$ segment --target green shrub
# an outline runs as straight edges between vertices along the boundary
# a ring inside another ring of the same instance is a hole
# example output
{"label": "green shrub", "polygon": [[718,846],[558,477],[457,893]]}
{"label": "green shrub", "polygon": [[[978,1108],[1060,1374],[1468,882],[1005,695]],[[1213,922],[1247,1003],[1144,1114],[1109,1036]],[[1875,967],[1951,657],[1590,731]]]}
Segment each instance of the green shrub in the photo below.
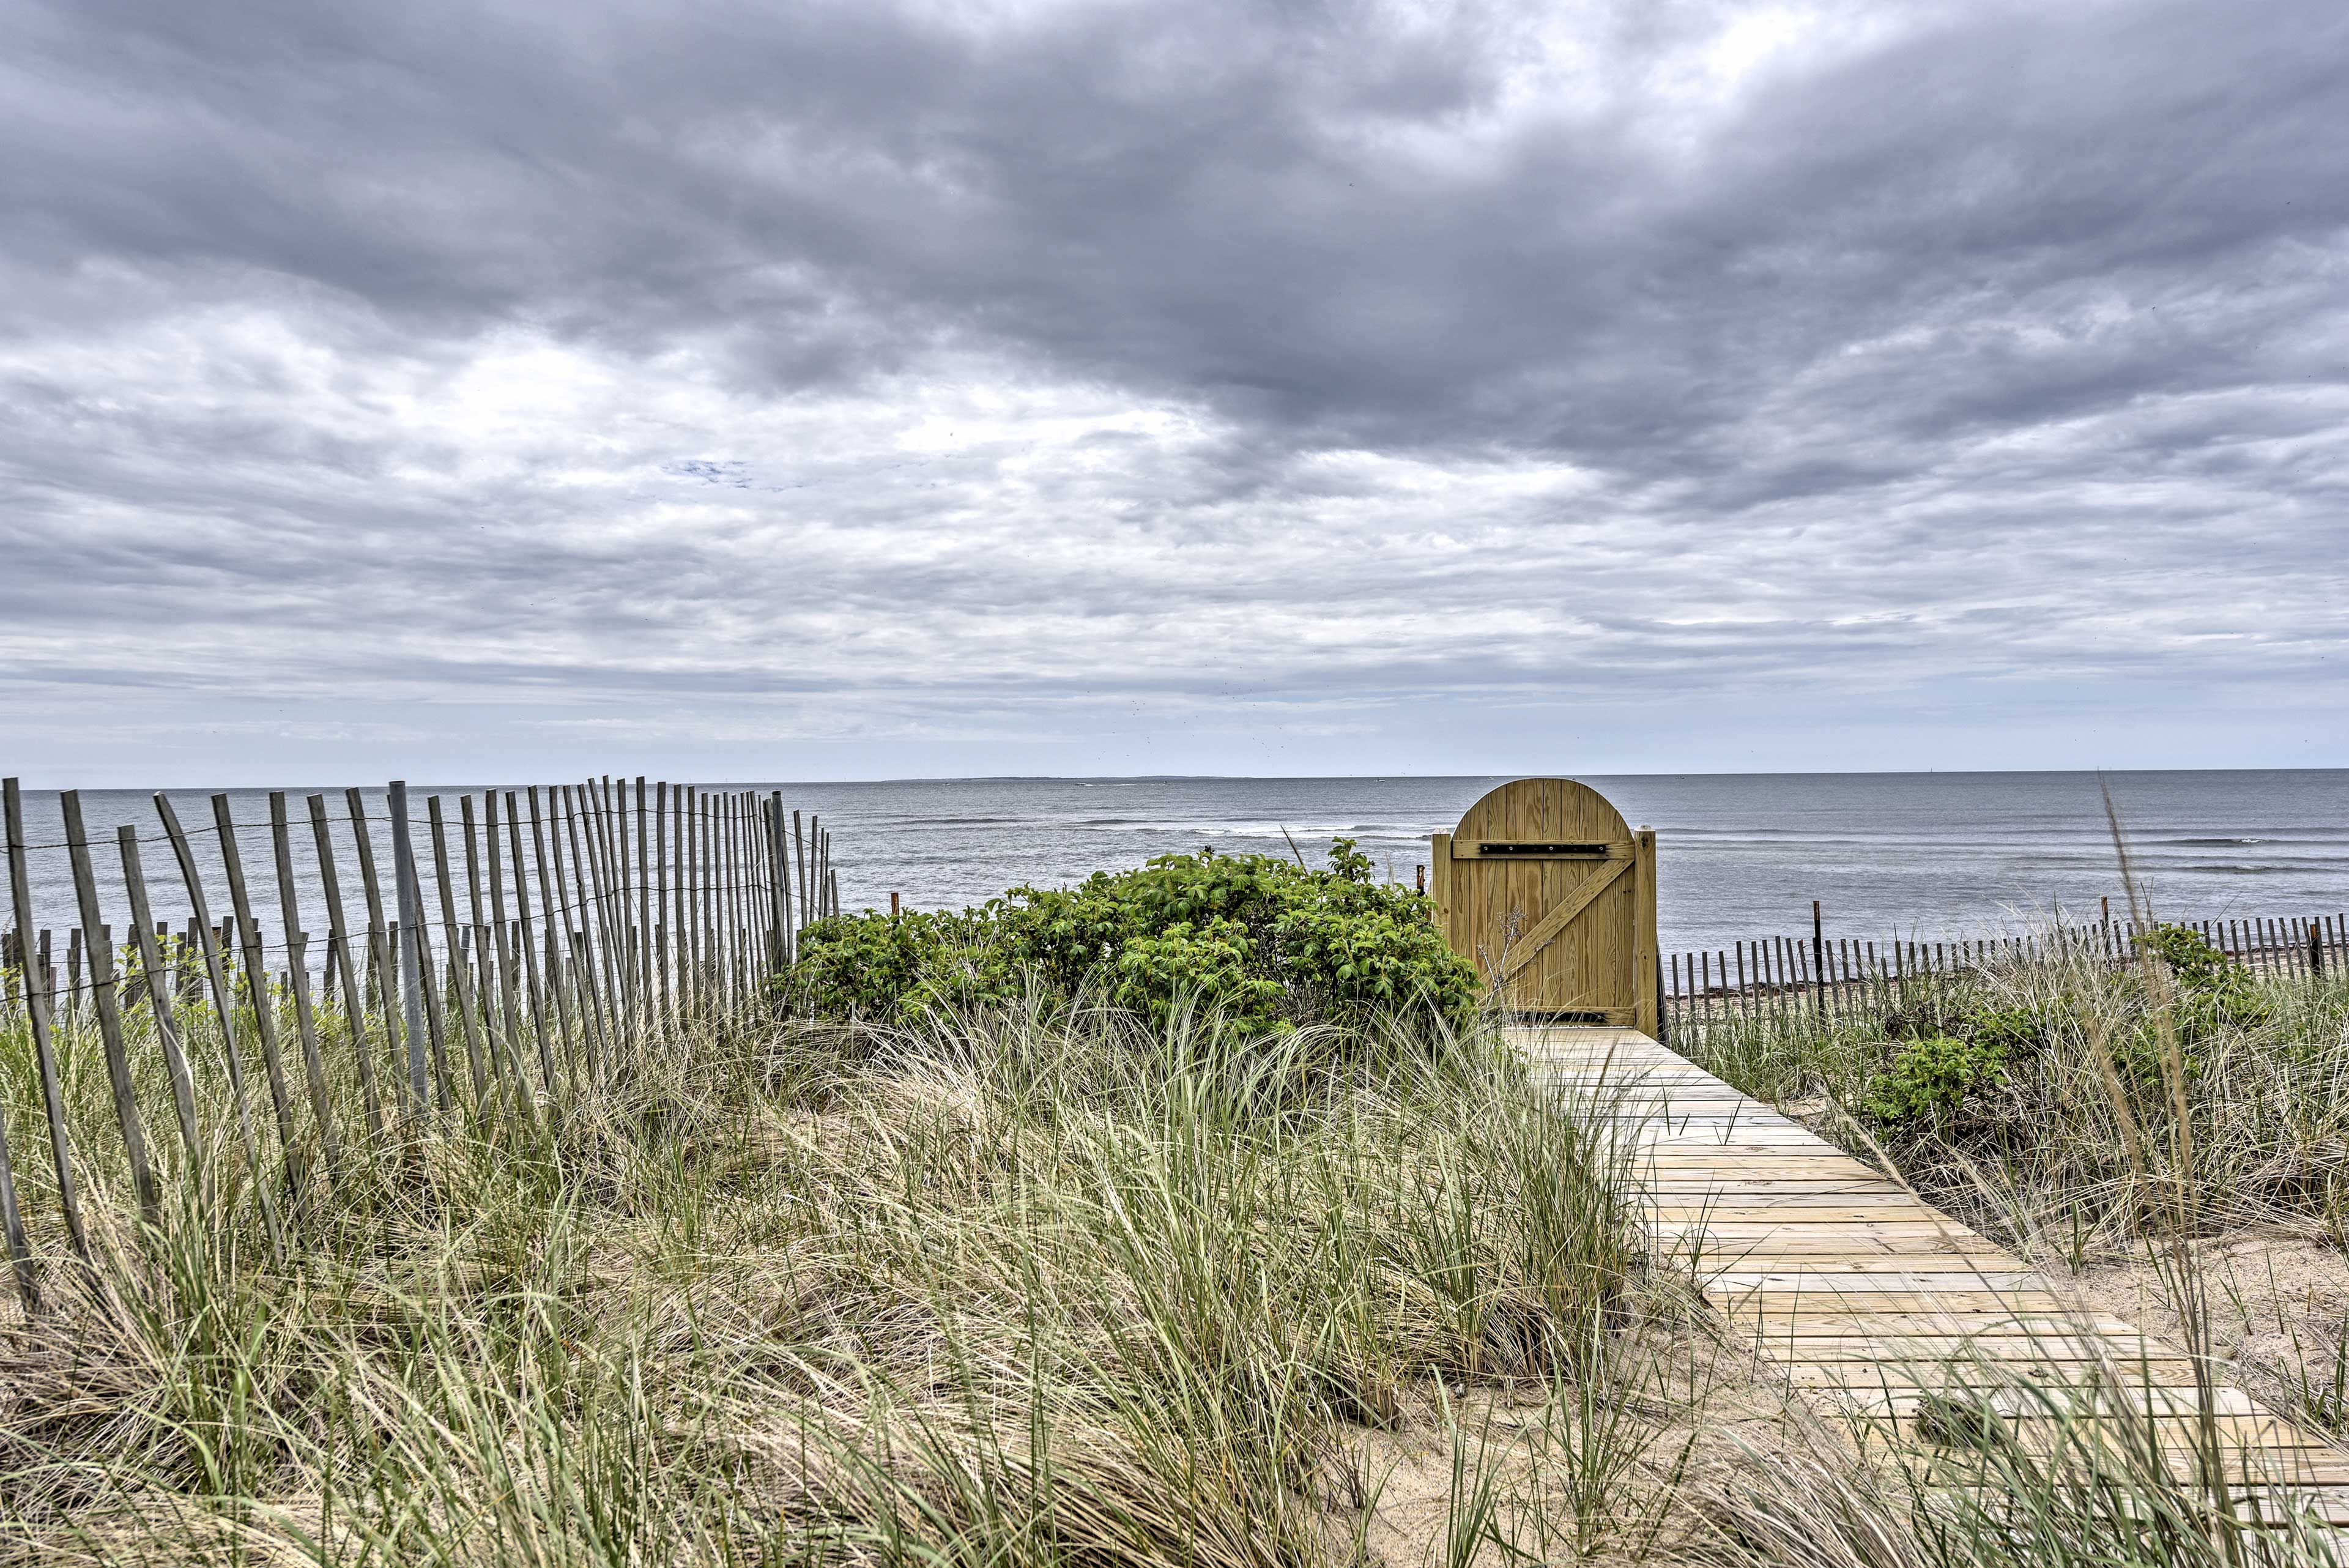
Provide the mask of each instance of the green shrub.
{"label": "green shrub", "polygon": [[1133,871],[1097,874],[1071,888],[1020,888],[963,913],[831,917],[808,928],[798,963],[776,983],[790,1004],[823,1017],[887,1023],[921,1015],[947,1004],[1004,1003],[1032,991],[1061,1003],[1088,993],[1157,1023],[1186,1001],[1221,1010],[1242,1027],[1275,1032],[1309,1022],[1365,1023],[1376,1016],[1417,1014],[1464,1024],[1480,1000],[1475,971],[1448,948],[1421,896],[1371,881],[1370,860],[1347,838],[1335,839],[1327,872],[1268,857],[1198,854],[1162,857]]}
{"label": "green shrub", "polygon": [[813,923],[805,933],[802,959],[787,979],[806,1006],[825,1017],[889,1019],[911,1003],[917,1011],[936,1005],[977,978],[966,956],[983,940],[983,932],[969,914],[916,912],[891,917],[865,915],[828,919]]}
{"label": "green shrub", "polygon": [[2027,1004],[1999,1006],[1979,998],[1959,1014],[1954,1031],[1970,1042],[1998,1054],[2001,1060],[2038,1050],[2047,1043],[2049,1021],[2040,1007]]}
{"label": "green shrub", "polygon": [[2046,1049],[2060,1021],[2038,1003],[1995,1002],[1984,994],[1959,992],[1956,996],[1935,999],[1911,1012],[1889,1015],[1885,1030],[1891,1054],[1882,1068],[1868,1076],[1859,1099],[1870,1117],[1890,1128],[1925,1122],[1942,1127],[1956,1120],[1969,1096],[2003,1086],[2009,1067]]}
{"label": "green shrub", "polygon": [[2162,925],[2139,939],[2140,942],[2163,962],[2182,991],[2179,1022],[2182,1035],[2190,1042],[2223,1023],[2251,1028],[2267,1021],[2271,1011],[2249,971],[2192,929],[2179,925]]}
{"label": "green shrub", "polygon": [[1922,1119],[1941,1121],[1954,1114],[1971,1092],[2002,1080],[2008,1059],[2008,1047],[1996,1039],[1930,1034],[1908,1040],[1895,1052],[1888,1067],[1871,1079],[1862,1104],[1878,1122],[1898,1125]]}

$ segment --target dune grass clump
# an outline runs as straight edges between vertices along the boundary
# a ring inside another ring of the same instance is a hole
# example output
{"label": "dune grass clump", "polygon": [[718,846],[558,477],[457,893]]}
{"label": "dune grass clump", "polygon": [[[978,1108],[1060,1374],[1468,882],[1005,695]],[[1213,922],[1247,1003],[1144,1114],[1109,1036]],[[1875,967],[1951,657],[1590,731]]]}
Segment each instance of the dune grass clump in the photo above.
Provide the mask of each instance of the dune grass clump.
{"label": "dune grass clump", "polygon": [[[1373,1033],[1339,1054],[1310,1026],[1267,1037],[1191,1010],[1154,1023],[1112,1008],[975,1013],[885,1031],[796,1027],[644,1043],[603,1088],[366,1141],[354,1106],[336,1175],[279,1195],[286,1252],[276,1259],[249,1191],[183,1192],[158,1229],[138,1231],[95,1098],[75,1100],[103,1253],[90,1280],[43,1236],[53,1314],[8,1334],[0,1377],[0,1560],[520,1563],[1063,1562],[1265,1564],[1343,1562],[1378,1494],[1354,1445],[1438,1417],[1469,1428],[1495,1389],[1601,1386],[1638,1279],[1639,1250],[1604,1132],[1549,1108],[1489,1033]],[[1471,1553],[1494,1534],[1493,1490],[1478,1458],[1463,1483]],[[225,1155],[234,1139],[223,1106],[206,1105],[208,1135]],[[17,1124],[35,1102],[11,1073],[7,1112]]]}

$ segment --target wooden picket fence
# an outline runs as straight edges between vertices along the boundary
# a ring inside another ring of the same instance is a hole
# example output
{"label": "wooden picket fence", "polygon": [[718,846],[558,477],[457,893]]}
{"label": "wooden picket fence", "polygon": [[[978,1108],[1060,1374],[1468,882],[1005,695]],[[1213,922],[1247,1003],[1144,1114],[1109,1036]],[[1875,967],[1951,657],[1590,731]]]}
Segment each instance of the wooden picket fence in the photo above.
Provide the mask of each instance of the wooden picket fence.
{"label": "wooden picket fence", "polygon": [[[2072,956],[2115,967],[2131,961],[2149,927],[2141,922],[2107,916],[2092,922],[2052,924],[2021,936],[1944,941],[1829,938],[1816,924],[1812,933],[1757,938],[1705,951],[1674,953],[1661,964],[1662,1023],[1667,1041],[1725,1023],[1823,1018],[1831,1023],[1874,1019],[1924,988],[2011,965]],[[2271,916],[2178,922],[2256,973],[2320,976],[2349,965],[2349,915]]]}
{"label": "wooden picket fence", "polygon": [[[28,843],[19,781],[4,781],[12,928],[0,934],[0,1033],[23,1032],[38,1076],[49,1160],[38,1184],[75,1254],[92,1261],[58,1059],[95,1033],[141,1219],[159,1221],[168,1177],[219,1191],[222,1159],[236,1163],[276,1245],[283,1239],[274,1195],[332,1175],[345,1156],[335,1102],[355,1085],[371,1138],[505,1104],[533,1113],[625,1071],[632,1044],[739,1017],[761,997],[766,977],[792,962],[807,923],[839,909],[830,832],[768,794],[606,777],[580,784],[425,797],[420,826],[405,784],[392,783],[374,813],[359,790],[305,797],[306,834],[297,830],[286,793],[269,794],[266,822],[235,821],[230,794],[212,796],[212,824],[183,824],[167,794],[153,796],[158,832],[119,825],[110,846],[92,840],[78,791],[61,794],[62,839]],[[38,1276],[20,1202],[22,1161],[41,1135],[8,1121],[0,1100],[0,1223],[27,1314],[39,1310]],[[69,866],[73,909],[36,909],[34,857],[45,854]],[[199,1126],[198,1096],[223,1096],[234,1109],[236,1148],[209,1147]],[[149,853],[177,871],[171,906],[191,911],[181,931],[153,918]],[[249,872],[240,836],[266,839],[266,869]],[[158,1159],[150,1124],[176,1127],[177,1154]],[[325,936],[307,929],[305,909],[324,913]]]}

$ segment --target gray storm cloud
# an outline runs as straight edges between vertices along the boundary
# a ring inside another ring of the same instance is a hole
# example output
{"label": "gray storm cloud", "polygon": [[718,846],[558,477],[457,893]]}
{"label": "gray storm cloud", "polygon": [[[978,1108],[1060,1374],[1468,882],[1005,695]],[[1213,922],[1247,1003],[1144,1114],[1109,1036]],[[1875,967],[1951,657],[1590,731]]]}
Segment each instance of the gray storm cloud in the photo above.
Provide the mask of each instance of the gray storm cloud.
{"label": "gray storm cloud", "polygon": [[2346,761],[2344,410],[2349,410],[2349,15],[2331,5],[885,5],[773,7],[6,5],[0,26],[0,690],[23,771],[156,781],[316,770],[365,744],[457,772],[680,755],[749,773],[1509,768],[1569,746],[1598,767]]}

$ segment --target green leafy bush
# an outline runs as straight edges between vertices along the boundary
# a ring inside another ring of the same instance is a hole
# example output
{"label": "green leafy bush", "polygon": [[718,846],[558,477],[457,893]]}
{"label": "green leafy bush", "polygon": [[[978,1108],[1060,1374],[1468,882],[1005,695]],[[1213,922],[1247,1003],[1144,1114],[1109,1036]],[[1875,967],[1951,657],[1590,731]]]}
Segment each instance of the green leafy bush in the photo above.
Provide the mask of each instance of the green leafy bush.
{"label": "green leafy bush", "polygon": [[2002,1061],[2008,1055],[2025,1054],[2041,1048],[2047,1041],[2050,1023],[2040,1006],[2026,1004],[1994,1005],[1984,999],[1978,999],[1958,1015],[1957,1030],[1965,1039],[1987,1050],[1995,1051]]}
{"label": "green leafy bush", "polygon": [[1889,1015],[1885,1033],[1894,1045],[1885,1064],[1866,1080],[1861,1106],[1878,1122],[1890,1128],[1928,1122],[1942,1128],[1964,1117],[1970,1097],[1992,1094],[2005,1085],[2009,1067],[2047,1049],[2061,1023],[2060,1014],[2037,1002],[1995,1002],[1984,995],[1963,993],[1932,1001],[1912,1012]]}
{"label": "green leafy bush", "polygon": [[2138,940],[2163,962],[2183,992],[2179,1021],[2183,1036],[2192,1041],[2221,1023],[2251,1028],[2267,1021],[2271,1011],[2248,970],[2189,927],[2163,924]]}
{"label": "green leafy bush", "polygon": [[775,983],[789,1003],[823,1017],[889,1023],[951,1004],[1006,1002],[1032,991],[1062,1003],[1086,992],[1157,1022],[1185,1000],[1223,1010],[1239,1026],[1274,1032],[1309,1022],[1360,1023],[1377,1016],[1420,1014],[1462,1024],[1475,1012],[1480,993],[1474,968],[1451,951],[1418,894],[1372,882],[1370,861],[1350,839],[1335,839],[1327,872],[1268,857],[1198,854],[1162,857],[1133,871],[1097,874],[1071,888],[1020,888],[961,914],[856,915],[830,918],[808,928],[798,962]]}
{"label": "green leafy bush", "polygon": [[1870,1079],[1863,1106],[1879,1123],[1900,1124],[1920,1119],[1944,1119],[1955,1113],[1971,1092],[2002,1080],[2008,1060],[2008,1048],[1996,1039],[1930,1034],[1908,1040],[1895,1052],[1888,1067]]}

